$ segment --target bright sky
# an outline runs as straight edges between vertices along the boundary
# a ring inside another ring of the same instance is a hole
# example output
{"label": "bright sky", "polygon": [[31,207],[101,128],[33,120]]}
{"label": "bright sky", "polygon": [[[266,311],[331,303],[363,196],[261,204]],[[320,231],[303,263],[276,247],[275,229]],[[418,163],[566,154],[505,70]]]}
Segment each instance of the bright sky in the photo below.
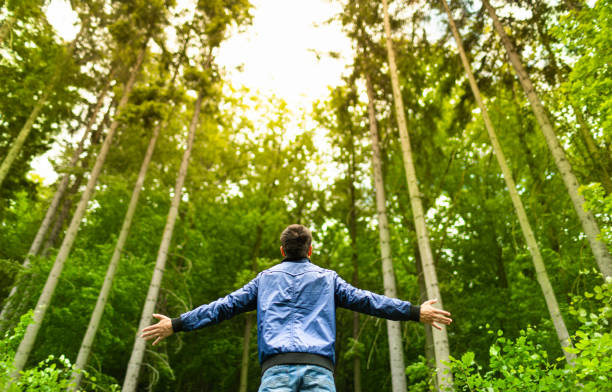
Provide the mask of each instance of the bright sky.
{"label": "bright sky", "polygon": [[[254,6],[252,24],[239,33],[235,33],[222,44],[216,61],[225,68],[230,81],[236,87],[244,86],[265,96],[274,95],[285,100],[295,112],[311,108],[314,101],[325,98],[328,94],[328,87],[340,84],[342,75],[351,60],[351,47],[349,39],[343,34],[338,24],[326,24],[325,22],[341,11],[338,3],[327,0],[251,0]],[[66,0],[51,0],[46,13],[49,21],[63,39],[68,41],[74,38],[78,30],[77,17]],[[49,184],[57,179],[48,160],[52,152],[34,160],[32,164],[33,172],[45,178],[45,184]],[[337,60],[325,54],[333,51],[341,54]]]}

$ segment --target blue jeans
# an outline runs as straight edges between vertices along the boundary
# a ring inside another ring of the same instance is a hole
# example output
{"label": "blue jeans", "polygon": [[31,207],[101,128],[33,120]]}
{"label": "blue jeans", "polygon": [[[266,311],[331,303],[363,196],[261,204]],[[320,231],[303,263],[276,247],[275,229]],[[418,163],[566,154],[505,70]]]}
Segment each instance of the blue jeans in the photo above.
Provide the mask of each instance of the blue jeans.
{"label": "blue jeans", "polygon": [[276,365],[266,370],[262,377],[261,385],[258,392],[336,392],[334,383],[333,374],[330,370],[316,365]]}

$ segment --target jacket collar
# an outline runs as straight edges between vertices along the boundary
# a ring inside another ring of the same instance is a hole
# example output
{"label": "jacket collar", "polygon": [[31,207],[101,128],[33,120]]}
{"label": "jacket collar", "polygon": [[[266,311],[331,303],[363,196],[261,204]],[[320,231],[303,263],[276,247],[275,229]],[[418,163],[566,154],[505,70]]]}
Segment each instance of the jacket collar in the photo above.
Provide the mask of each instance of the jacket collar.
{"label": "jacket collar", "polygon": [[306,257],[286,257],[281,261],[284,262],[310,262],[310,259]]}

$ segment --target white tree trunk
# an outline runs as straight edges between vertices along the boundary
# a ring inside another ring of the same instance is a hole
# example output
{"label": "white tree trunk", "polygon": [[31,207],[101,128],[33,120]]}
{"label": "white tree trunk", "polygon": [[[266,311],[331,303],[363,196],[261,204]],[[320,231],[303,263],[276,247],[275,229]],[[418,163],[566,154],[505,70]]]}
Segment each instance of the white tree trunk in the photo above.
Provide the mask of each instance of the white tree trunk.
{"label": "white tree trunk", "polygon": [[135,391],[138,383],[138,378],[145,350],[146,341],[139,337],[140,331],[150,324],[157,300],[164,272],[166,260],[181,199],[183,185],[186,177],[189,160],[197,127],[200,110],[204,92],[200,91],[197,98],[189,130],[187,147],[183,155],[181,164],[174,190],[174,195],[168,215],[159,249],[155,267],[141,316],[126,374],[122,390],[124,392],[131,392]]}
{"label": "white tree trunk", "polygon": [[[112,285],[115,275],[131,226],[133,218],[148,169],[161,128],[165,126],[165,121],[160,121],[155,127],[151,138],[134,187],[130,201],[114,251],[105,276],[104,282],[100,292],[77,357],[76,368],[80,370],[84,369],[89,357],[94,339],[97,332]],[[72,377],[74,382],[73,391],[78,391],[82,377],[82,372],[78,371],[73,373]]]}
{"label": "white tree trunk", "polygon": [[53,79],[51,85],[46,89],[43,94],[38,100],[35,105],[26,122],[20,131],[17,137],[13,142],[6,156],[0,165],[0,186],[1,186],[8,173],[10,168],[21,150],[40,112],[46,103],[52,91],[52,87],[54,83]]}
{"label": "white tree trunk", "polygon": [[[419,250],[423,264],[423,271],[429,299],[437,299],[439,307],[443,307],[437,277],[422,205],[421,196],[418,186],[404,111],[404,107],[398,80],[398,74],[392,42],[387,0],[383,0],[384,16],[384,24],[389,62],[391,80],[395,105],[397,121],[399,129],[410,200],[416,231]],[[446,327],[441,330],[433,329],[434,346],[436,358],[438,384],[440,388],[452,389],[452,375],[448,366],[442,362],[449,362],[449,348]]]}
{"label": "white tree trunk", "polygon": [[[66,173],[62,178],[47,210],[44,218],[40,226],[30,247],[22,265],[22,269],[29,269],[31,257],[37,255],[53,219],[57,212],[58,207],[63,196],[68,186],[70,175]],[[105,96],[108,92],[114,71],[111,71],[109,80],[98,97],[97,102],[85,128],[83,135],[74,152],[67,167],[73,168],[78,161],[84,149],[84,144],[89,135],[103,102]],[[19,282],[16,282],[12,288],[6,300],[5,305],[0,313],[0,331],[4,330],[1,326],[5,324],[10,313],[15,305],[13,297],[17,290]]]}
{"label": "white tree trunk", "polygon": [[578,190],[579,184],[563,149],[556,135],[546,112],[526,71],[523,66],[519,55],[488,0],[483,0],[484,5],[493,21],[494,28],[500,36],[509,57],[532,108],[534,114],[542,132],[569,194],[576,212],[586,235],[599,268],[604,277],[612,276],[612,258],[606,246],[599,238],[600,230],[592,213],[584,209],[585,200]]}
{"label": "white tree trunk", "polygon": [[49,275],[35,309],[33,321],[28,327],[15,355],[13,377],[16,378],[23,369],[34,343],[42,321],[51,301],[52,296],[65,263],[68,257],[75,239],[89,200],[93,194],[97,180],[109,150],[115,132],[119,124],[119,115],[127,103],[146,53],[146,44],[140,52],[127,83],[114,120],[104,141],[93,168],[85,190],[82,195]]}
{"label": "white tree trunk", "polygon": [[[382,158],[379,143],[377,126],[374,105],[374,95],[371,82],[369,75],[366,76],[368,99],[369,126],[373,155],[373,172],[376,194],[376,202],[382,263],[384,294],[389,297],[397,298],[396,284],[391,255],[390,239],[386,207],[386,201],[383,178],[382,167]],[[406,382],[405,369],[400,322],[396,321],[386,320],[387,325],[392,385],[392,392],[406,392]]]}
{"label": "white tree trunk", "polygon": [[[516,186],[497,137],[496,133],[485,106],[463,47],[462,41],[453,19],[449,8],[445,0],[441,0],[447,13],[452,32],[454,36],[464,68],[476,101],[481,111],[486,128],[508,189],[526,242],[532,257],[538,281],[546,301],[547,307],[556,330],[558,338],[562,348],[572,347],[571,340],[560,310],[551,284],[535,237],[530,224],[523,204],[516,189]],[[576,355],[563,350],[568,363],[573,364]]]}

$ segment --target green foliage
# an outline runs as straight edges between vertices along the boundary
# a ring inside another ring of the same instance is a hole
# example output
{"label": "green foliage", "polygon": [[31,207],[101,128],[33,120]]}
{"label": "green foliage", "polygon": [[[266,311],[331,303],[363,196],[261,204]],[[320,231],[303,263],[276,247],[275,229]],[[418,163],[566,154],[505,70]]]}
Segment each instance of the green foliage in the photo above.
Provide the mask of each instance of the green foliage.
{"label": "green foliage", "polygon": [[[7,332],[2,340],[0,338],[0,390],[8,392],[31,391],[58,392],[65,391],[71,384],[71,375],[76,369],[72,363],[63,354],[58,357],[52,354],[32,367],[22,372],[16,381],[12,379],[12,374],[14,369],[12,365],[14,354],[24,334],[28,324],[32,322],[32,311],[22,315],[19,323],[14,330],[12,334]],[[86,382],[92,386],[91,390],[98,390],[95,377],[91,376],[86,372],[84,372]],[[110,385],[109,388],[103,388],[103,390],[110,391],[119,391],[119,385]]]}
{"label": "green foliage", "polygon": [[430,369],[427,364],[426,358],[420,354],[418,360],[406,367],[407,382],[408,388],[408,392],[420,392],[433,390],[432,375]]}
{"label": "green foliage", "polygon": [[[574,347],[567,350],[577,355],[573,366],[565,363],[565,356],[554,359],[548,357],[548,353],[540,343],[543,339],[543,332],[533,327],[522,330],[519,337],[515,339],[505,338],[501,330],[497,331],[495,343],[489,347],[489,370],[483,373],[483,368],[475,362],[474,352],[467,352],[459,359],[451,358],[451,369],[455,378],[455,390],[464,391],[500,391],[515,390],[538,391],[580,390],[589,391],[603,391],[610,387],[612,368],[612,334],[610,330],[610,321],[612,317],[612,279],[608,278],[605,284],[595,287],[594,293],[585,292],[584,297],[576,296],[573,302],[576,307],[571,308],[570,313],[578,318],[581,324],[573,339]],[[588,312],[585,308],[586,302],[595,307],[594,312]]]}
{"label": "green foliage", "polygon": [[596,183],[590,185],[581,187],[580,191],[583,193],[586,201],[584,208],[593,212],[599,220],[601,229],[600,239],[605,243],[612,252],[612,194],[606,194],[600,184]]}
{"label": "green foliage", "polygon": [[584,111],[595,124],[597,129],[603,131],[605,139],[609,142],[612,137],[612,99],[609,93],[612,89],[612,70],[610,66],[612,62],[612,49],[609,32],[612,27],[612,0],[597,0],[592,7],[585,5],[579,10],[571,12],[561,18],[560,22],[552,31],[558,39],[562,40],[569,53],[577,58],[567,81],[562,86],[569,96],[570,102],[575,102],[580,110]]}

